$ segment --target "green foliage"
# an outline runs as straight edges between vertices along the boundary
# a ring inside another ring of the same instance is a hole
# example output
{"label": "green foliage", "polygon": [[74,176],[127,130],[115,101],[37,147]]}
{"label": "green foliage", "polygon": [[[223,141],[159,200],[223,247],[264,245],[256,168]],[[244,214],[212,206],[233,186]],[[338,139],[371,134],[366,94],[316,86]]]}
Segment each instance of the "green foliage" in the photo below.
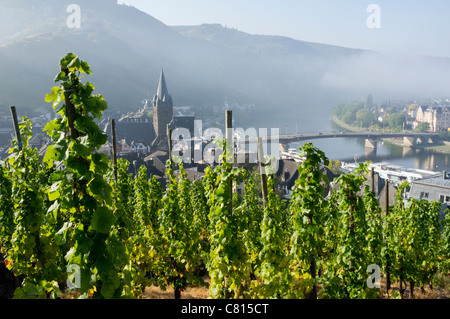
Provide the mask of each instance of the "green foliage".
{"label": "green foliage", "polygon": [[[210,250],[209,273],[211,278],[210,293],[210,297],[215,298],[230,298],[249,297],[249,293],[248,289],[249,285],[250,275],[252,271],[250,257],[246,249],[244,242],[243,229],[247,224],[245,219],[242,215],[242,209],[230,209],[230,204],[233,208],[237,203],[233,199],[233,195],[232,186],[247,176],[245,170],[235,168],[231,169],[231,164],[224,162],[221,166],[216,168],[216,173],[211,170],[207,170],[207,175],[217,176],[212,190],[209,194],[209,201],[210,211],[209,215],[210,231]],[[208,176],[206,180],[210,181],[212,176]]]}
{"label": "green foliage", "polygon": [[291,296],[290,288],[292,280],[289,267],[290,259],[288,248],[289,234],[286,230],[288,225],[286,217],[284,204],[280,200],[274,190],[275,180],[270,176],[267,181],[268,195],[267,204],[264,211],[264,216],[261,225],[261,247],[259,257],[260,262],[257,273],[258,277],[263,281],[263,285],[257,290],[260,297],[267,298],[282,298]]}
{"label": "green foliage", "polygon": [[341,172],[341,161],[339,160],[331,160],[330,159],[329,164],[327,167],[330,171],[336,174],[340,174]]}
{"label": "green foliage", "polygon": [[357,116],[356,116],[358,111],[363,109],[364,107],[364,103],[358,102],[351,102],[353,103],[343,104],[338,104],[338,105],[334,107],[332,112],[334,116],[336,116],[347,124],[349,125],[353,125],[356,121],[357,120]]}
{"label": "green foliage", "polygon": [[390,128],[394,130],[401,130],[404,126],[406,122],[406,116],[403,114],[397,113],[393,113],[395,114],[391,114],[387,120]]}
{"label": "green foliage", "polygon": [[261,264],[260,253],[263,245],[260,240],[261,236],[261,224],[263,220],[264,213],[264,209],[262,201],[261,186],[261,179],[254,176],[255,170],[250,173],[250,177],[245,180],[245,188],[243,198],[240,206],[239,207],[242,211],[241,213],[246,224],[244,226],[244,243],[251,262],[252,274],[258,271],[258,268]]}
{"label": "green foliage", "polygon": [[[442,131],[440,132],[439,133],[439,138],[442,140],[446,141],[450,141],[450,131]],[[425,131],[427,131],[429,129],[428,125],[427,126]],[[420,124],[422,124],[421,122]],[[427,125],[428,123],[426,123]]]}
{"label": "green foliage", "polygon": [[14,219],[13,201],[12,194],[12,182],[9,176],[9,171],[7,167],[3,165],[0,165],[0,246],[3,250],[8,249],[15,226]]}
{"label": "green foliage", "polygon": [[[376,261],[381,251],[380,224],[380,210],[376,205],[373,193],[363,189],[368,170],[366,165],[361,164],[354,173],[341,175],[337,180],[339,187],[333,191],[330,200],[335,205],[331,205],[330,235],[333,236],[333,241],[329,242],[328,255],[324,270],[325,274],[323,282],[324,288],[321,294],[324,298],[344,298],[348,299],[373,297],[377,292],[365,286],[367,277],[366,268]],[[364,196],[359,195],[360,192],[364,192]]]}
{"label": "green foliage", "polygon": [[374,124],[378,122],[377,118],[373,112],[368,109],[363,109],[357,110],[356,117],[356,125],[359,127],[369,127]]}
{"label": "green foliage", "polygon": [[439,255],[440,261],[439,266],[442,273],[446,274],[450,274],[450,215],[447,210],[447,213],[445,217],[442,221],[442,230],[440,246],[440,251]]}
{"label": "green foliage", "polygon": [[8,268],[18,276],[25,276],[24,284],[15,293],[16,297],[33,298],[54,298],[59,296],[59,289],[53,289],[58,280],[64,279],[65,268],[62,262],[63,258],[59,246],[62,242],[57,235],[62,222],[49,208],[49,203],[46,199],[45,188],[48,183],[49,171],[40,163],[37,150],[29,148],[29,140],[31,136],[31,121],[24,117],[19,126],[22,140],[20,144],[15,140],[9,152],[13,154],[8,160],[9,172],[5,173],[10,177],[2,187],[4,194],[9,194],[13,197],[7,199],[2,197],[2,214],[5,224],[2,233],[2,239],[9,263]]}
{"label": "green foliage", "polygon": [[364,105],[365,108],[371,108],[373,105],[373,97],[370,93],[366,98]]}
{"label": "green foliage", "polygon": [[307,143],[300,148],[305,159],[298,168],[299,176],[297,180],[291,196],[291,200],[290,211],[292,215],[293,225],[293,232],[291,240],[291,246],[292,262],[291,266],[294,270],[294,277],[306,279],[311,287],[309,292],[299,292],[299,297],[307,297],[316,298],[317,294],[317,265],[319,258],[323,255],[324,243],[324,230],[323,225],[327,217],[327,209],[328,203],[323,196],[325,189],[325,185],[329,183],[328,179],[324,173],[320,170],[320,165],[329,165],[328,159],[323,152],[316,148],[311,143]]}
{"label": "green foliage", "polygon": [[429,125],[429,123],[423,122],[421,123],[420,123],[415,127],[414,131],[419,132],[428,132],[430,130]]}
{"label": "green foliage", "polygon": [[166,285],[172,285],[174,289],[176,299],[180,298],[181,291],[192,285],[204,285],[203,278],[197,275],[195,271],[202,262],[202,256],[200,248],[203,248],[200,239],[200,230],[197,226],[202,221],[196,220],[190,194],[191,186],[181,163],[180,166],[180,173],[177,178],[174,173],[171,161],[168,161],[166,173],[168,180],[167,188],[162,198],[158,218],[159,227],[157,244],[159,253],[159,261],[157,273],[161,280],[160,284],[164,289]]}
{"label": "green foliage", "polygon": [[[128,172],[130,163],[122,158],[116,163],[117,178],[109,158],[97,152],[107,138],[95,122],[106,108],[106,103],[100,95],[93,95],[93,84],[80,82],[82,74],[91,74],[89,65],[70,53],[60,61],[61,72],[54,78],[59,84],[46,97],[59,116],[44,127],[53,141],[41,163],[36,149],[30,148],[31,126],[27,117],[20,122],[21,143],[13,140],[10,157],[0,167],[0,249],[5,256],[7,267],[24,280],[15,293],[15,298],[59,298],[59,286],[68,280],[67,268],[78,266],[80,285],[74,288],[80,298],[139,298],[148,286],[173,287],[177,299],[187,287],[207,286],[204,280],[205,273],[211,277],[210,298],[375,298],[380,291],[367,288],[367,266],[375,264],[385,271],[389,270],[393,280],[418,285],[432,282],[438,272],[445,277],[450,269],[450,217],[439,223],[440,203],[412,199],[405,202],[402,195],[407,184],[400,186],[394,207],[388,216],[383,216],[374,193],[365,185],[368,165],[363,163],[353,174],[343,174],[335,181],[338,185],[326,199],[324,192],[329,181],[321,169],[330,164],[324,153],[309,143],[300,148],[306,158],[299,167],[299,174],[288,206],[276,191],[277,177],[267,175],[267,196],[263,202],[260,171],[255,170],[249,174],[225,161],[206,169],[204,179],[190,182],[181,163],[177,173],[172,160],[167,163],[167,185],[165,190],[153,175],[149,180],[146,166],[140,167],[136,177]],[[362,104],[354,103],[351,107],[360,120],[363,115]],[[336,115],[347,114],[346,106],[334,109]]]}
{"label": "green foliage", "polygon": [[388,253],[392,264],[392,274],[398,280],[423,285],[429,282],[438,269],[439,247],[441,235],[440,233],[439,214],[441,207],[440,203],[436,202],[431,202],[424,200],[410,199],[406,202],[402,201],[401,193],[409,185],[406,182],[399,187],[397,195],[397,200],[393,210],[388,217],[389,234],[388,239]]}
{"label": "green foliage", "polygon": [[66,233],[66,240],[73,245],[65,255],[68,265],[79,265],[81,274],[80,294],[84,297],[90,294],[95,298],[105,298],[120,297],[122,293],[121,272],[124,260],[123,251],[120,246],[120,232],[116,224],[118,216],[114,216],[112,191],[112,187],[104,177],[110,169],[110,160],[104,155],[96,152],[107,140],[105,133],[99,129],[93,119],[101,117],[102,112],[108,107],[101,95],[91,95],[95,87],[89,82],[81,83],[80,78],[81,74],[91,74],[89,65],[70,52],[60,60],[60,72],[54,80],[60,83],[60,87],[54,87],[51,93],[46,96],[46,101],[53,103],[53,107],[60,116],[47,124],[45,128],[54,143],[48,147],[44,160],[50,169],[57,162],[62,162],[65,167],[52,175],[50,179],[53,183],[49,189],[48,196],[56,213],[63,215],[70,226]]}

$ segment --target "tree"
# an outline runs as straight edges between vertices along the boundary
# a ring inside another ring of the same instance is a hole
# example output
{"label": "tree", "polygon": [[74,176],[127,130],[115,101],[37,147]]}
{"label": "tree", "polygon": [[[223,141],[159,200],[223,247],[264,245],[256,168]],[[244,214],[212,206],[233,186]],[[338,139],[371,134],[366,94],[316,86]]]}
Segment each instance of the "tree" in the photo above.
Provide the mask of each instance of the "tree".
{"label": "tree", "polygon": [[397,113],[393,113],[395,114],[391,114],[388,119],[388,123],[390,128],[396,130],[402,129],[404,124],[406,121],[406,116],[403,114]]}
{"label": "tree", "polygon": [[351,102],[353,103],[343,104],[345,105],[340,104],[336,106],[333,112],[333,114],[343,121],[347,124],[351,125],[355,123],[356,119],[357,121],[356,115],[359,110],[364,108],[364,104],[361,102]]}
{"label": "tree", "polygon": [[340,174],[341,172],[341,161],[339,160],[330,160],[330,162],[328,166],[327,167],[329,170],[336,174]]}
{"label": "tree", "polygon": [[337,117],[340,118],[342,115],[343,111],[345,107],[345,105],[341,103],[339,104],[337,104],[332,110],[332,114]]}
{"label": "tree", "polygon": [[450,140],[450,131],[442,131],[440,132],[439,133],[439,137],[441,140],[448,141]]}
{"label": "tree", "polygon": [[428,132],[429,130],[429,123],[426,122],[422,122],[420,123],[415,127],[414,131],[419,132]]}
{"label": "tree", "polygon": [[373,98],[371,94],[369,94],[366,99],[365,102],[364,107],[367,108],[371,108],[373,105]]}
{"label": "tree", "polygon": [[367,128],[371,126],[373,123],[377,122],[377,118],[376,117],[370,110],[366,109],[361,109],[357,111],[356,116],[356,122],[358,126]]}

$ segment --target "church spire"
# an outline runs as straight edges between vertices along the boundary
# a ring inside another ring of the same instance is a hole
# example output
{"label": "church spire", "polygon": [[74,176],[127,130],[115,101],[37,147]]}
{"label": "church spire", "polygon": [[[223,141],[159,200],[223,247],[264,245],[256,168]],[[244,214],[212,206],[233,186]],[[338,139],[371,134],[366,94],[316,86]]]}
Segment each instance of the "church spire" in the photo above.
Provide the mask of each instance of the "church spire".
{"label": "church spire", "polygon": [[164,101],[165,99],[169,98],[169,94],[168,92],[163,70],[161,70],[161,72],[158,86],[157,93],[157,98]]}
{"label": "church spire", "polygon": [[168,92],[163,69],[161,72],[157,91],[153,99],[153,127],[155,134],[155,138],[153,141],[151,146],[156,149],[163,150],[168,150],[167,133],[167,127],[171,122],[173,118],[173,102],[171,97]]}

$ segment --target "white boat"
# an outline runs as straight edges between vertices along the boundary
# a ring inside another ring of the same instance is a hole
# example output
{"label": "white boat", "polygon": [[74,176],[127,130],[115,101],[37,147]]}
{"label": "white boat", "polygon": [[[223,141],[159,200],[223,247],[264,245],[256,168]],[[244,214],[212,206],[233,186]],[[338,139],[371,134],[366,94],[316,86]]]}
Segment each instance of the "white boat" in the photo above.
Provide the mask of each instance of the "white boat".
{"label": "white boat", "polygon": [[291,148],[287,150],[289,151],[283,151],[280,153],[280,157],[283,159],[291,159],[297,162],[301,162],[306,158],[300,155],[302,154],[296,149],[292,148]]}
{"label": "white boat", "polygon": [[[399,166],[384,162],[380,163],[374,163],[369,165],[369,169],[373,168],[376,173],[382,178],[389,181],[395,185],[398,185],[405,181],[410,183],[416,180],[429,177],[439,176],[441,173],[437,172],[418,169],[407,168]],[[342,171],[345,173],[353,172],[355,168],[357,168],[359,164],[355,163],[342,163],[341,166]]]}

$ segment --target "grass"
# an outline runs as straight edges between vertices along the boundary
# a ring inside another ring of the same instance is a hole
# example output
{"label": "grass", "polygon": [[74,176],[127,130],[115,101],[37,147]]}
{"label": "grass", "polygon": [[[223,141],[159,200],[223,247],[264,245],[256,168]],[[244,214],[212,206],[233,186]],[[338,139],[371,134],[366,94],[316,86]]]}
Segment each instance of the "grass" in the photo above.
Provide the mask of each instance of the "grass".
{"label": "grass", "polygon": [[442,153],[446,153],[450,154],[450,145],[441,144],[443,145],[425,146],[422,148],[426,150],[429,151],[430,151]]}

